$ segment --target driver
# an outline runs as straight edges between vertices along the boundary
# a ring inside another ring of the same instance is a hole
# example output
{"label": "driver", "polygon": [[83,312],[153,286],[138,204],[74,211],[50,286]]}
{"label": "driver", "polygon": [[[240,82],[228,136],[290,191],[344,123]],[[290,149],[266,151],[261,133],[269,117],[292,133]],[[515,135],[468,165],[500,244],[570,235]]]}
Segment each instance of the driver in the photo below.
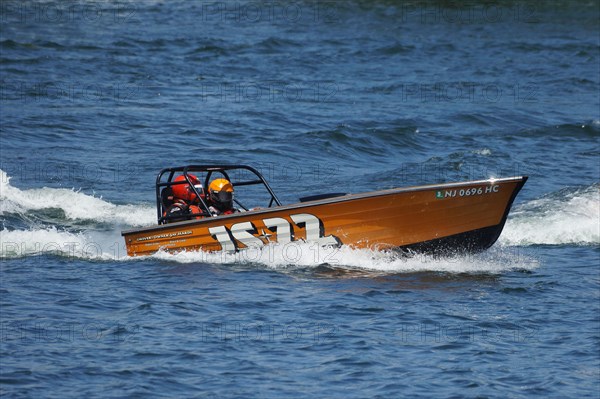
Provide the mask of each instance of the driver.
{"label": "driver", "polygon": [[[164,211],[164,216],[169,216],[169,222],[187,220],[194,218],[198,219],[202,218],[201,214],[202,212],[199,206],[199,199],[192,187],[188,184],[175,184],[172,186],[173,198],[173,203]],[[189,180],[196,189],[202,198],[204,198],[203,188],[200,182],[196,176],[188,173]],[[186,180],[184,175],[176,177],[173,182],[181,182]]]}
{"label": "driver", "polygon": [[209,197],[211,204],[209,209],[213,215],[225,215],[239,212],[239,210],[233,207],[233,203],[234,191],[233,186],[229,180],[223,178],[219,178],[212,181],[209,186]]}

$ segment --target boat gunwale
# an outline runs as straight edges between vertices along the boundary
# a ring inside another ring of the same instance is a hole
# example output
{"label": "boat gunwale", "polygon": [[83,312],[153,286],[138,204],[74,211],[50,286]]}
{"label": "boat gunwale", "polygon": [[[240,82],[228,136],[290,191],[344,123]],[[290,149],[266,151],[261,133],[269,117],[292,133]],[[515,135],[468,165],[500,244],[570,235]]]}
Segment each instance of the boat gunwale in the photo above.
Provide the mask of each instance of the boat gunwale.
{"label": "boat gunwale", "polygon": [[482,184],[508,183],[511,182],[525,182],[529,176],[513,176],[515,177],[497,178],[459,182],[430,184],[426,185],[395,188],[355,194],[350,194],[336,197],[304,202],[300,202],[274,207],[256,209],[241,213],[237,213],[208,218],[197,220],[190,220],[160,225],[156,225],[121,231],[121,236],[170,229],[176,227],[186,227],[206,224],[218,220],[222,220],[233,219],[249,215],[253,216],[268,213],[332,204],[362,199],[415,192],[443,189]]}

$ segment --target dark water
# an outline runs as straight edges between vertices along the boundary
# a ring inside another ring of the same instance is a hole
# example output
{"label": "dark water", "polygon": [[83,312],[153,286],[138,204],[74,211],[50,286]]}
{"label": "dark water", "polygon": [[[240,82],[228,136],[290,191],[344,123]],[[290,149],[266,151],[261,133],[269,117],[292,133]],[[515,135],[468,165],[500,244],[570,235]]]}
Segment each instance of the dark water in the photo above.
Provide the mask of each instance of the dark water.
{"label": "dark water", "polygon": [[[598,1],[534,1],[164,2],[0,2],[1,171],[0,394],[9,397],[282,397],[600,397],[600,50]],[[318,192],[357,192],[415,184],[518,175],[530,175],[498,243],[486,253],[471,256],[399,258],[379,252],[317,249],[303,245],[230,255],[188,253],[129,260],[125,255],[120,230],[154,223],[153,184],[157,171],[166,166],[213,162],[241,162],[259,167],[285,203]]]}

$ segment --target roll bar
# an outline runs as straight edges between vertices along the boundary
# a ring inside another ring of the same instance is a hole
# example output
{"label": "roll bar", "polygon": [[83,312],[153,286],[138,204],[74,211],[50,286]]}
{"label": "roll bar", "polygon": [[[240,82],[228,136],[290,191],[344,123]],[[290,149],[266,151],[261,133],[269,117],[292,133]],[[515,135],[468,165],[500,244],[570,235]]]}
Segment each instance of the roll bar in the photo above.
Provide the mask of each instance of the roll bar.
{"label": "roll bar", "polygon": [[[213,216],[210,211],[207,202],[194,186],[189,177],[189,173],[206,173],[203,183],[203,188],[206,190],[213,174],[218,173],[231,182],[234,187],[253,185],[263,185],[270,196],[269,207],[282,205],[278,198],[260,172],[251,166],[235,164],[233,165],[191,165],[167,168],[161,170],[158,174],[156,180],[156,192],[157,214],[158,225],[170,222],[169,215],[164,215],[167,207],[165,199],[165,194],[173,185],[187,184],[191,187],[199,200],[199,207],[203,212],[190,215],[190,217],[199,216],[209,217]],[[236,170],[247,170],[256,176],[255,180],[236,181],[231,179],[230,172]],[[176,182],[172,181],[176,174],[185,176],[185,181]],[[233,200],[243,209],[248,210],[236,199]]]}

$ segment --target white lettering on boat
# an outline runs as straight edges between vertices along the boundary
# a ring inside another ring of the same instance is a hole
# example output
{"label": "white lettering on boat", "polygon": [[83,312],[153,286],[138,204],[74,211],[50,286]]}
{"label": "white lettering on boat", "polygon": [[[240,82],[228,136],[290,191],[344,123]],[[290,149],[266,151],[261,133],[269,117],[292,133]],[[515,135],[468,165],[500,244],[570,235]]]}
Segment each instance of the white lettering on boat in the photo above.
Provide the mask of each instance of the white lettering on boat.
{"label": "white lettering on boat", "polygon": [[256,227],[250,222],[243,222],[232,225],[230,230],[234,238],[242,243],[248,247],[260,247],[264,245],[263,241],[253,235],[251,232],[256,232]]}
{"label": "white lettering on boat", "polygon": [[221,245],[223,251],[235,251],[235,245],[229,234],[229,232],[225,226],[219,226],[215,227],[208,228],[210,233]]}
{"label": "white lettering on boat", "polygon": [[[270,242],[288,243],[294,240],[293,227],[289,221],[283,218],[269,218],[262,221],[266,229],[273,234],[268,234],[264,229],[260,230],[262,234],[258,234],[257,228],[252,222],[242,222],[234,224],[229,228],[225,226],[219,226],[208,228],[209,232],[221,245],[223,251],[235,251],[238,247],[238,243],[242,244],[247,247],[261,247]],[[290,219],[297,228],[304,228],[306,233],[306,241],[315,242],[323,246],[340,244],[339,240],[333,235],[324,236],[324,230],[322,220],[311,214],[305,213],[290,215]],[[271,240],[272,235],[276,233],[276,240]]]}
{"label": "white lettering on boat", "polygon": [[306,241],[316,242],[322,245],[337,245],[337,239],[331,235],[324,237],[323,234],[323,226],[322,221],[313,215],[304,213],[305,214],[290,215],[291,218],[297,226],[305,225],[306,234]]}
{"label": "white lettering on boat", "polygon": [[478,196],[478,195],[494,193],[498,193],[500,186],[498,185],[484,187],[476,187],[464,189],[442,190],[438,190],[435,194],[437,199],[452,198],[457,197]]}
{"label": "white lettering on boat", "polygon": [[[264,219],[263,222],[266,228],[272,232],[277,234],[277,242],[283,244],[288,243],[292,241],[292,234],[291,227],[290,223],[286,220],[282,218],[270,218],[268,219]],[[269,240],[269,236],[266,236],[267,240]]]}
{"label": "white lettering on boat", "polygon": [[193,233],[190,229],[185,231],[177,232],[160,234],[156,235],[137,238],[136,241],[140,242],[141,241],[146,241],[159,239],[166,238],[180,237],[181,236],[190,235]]}

